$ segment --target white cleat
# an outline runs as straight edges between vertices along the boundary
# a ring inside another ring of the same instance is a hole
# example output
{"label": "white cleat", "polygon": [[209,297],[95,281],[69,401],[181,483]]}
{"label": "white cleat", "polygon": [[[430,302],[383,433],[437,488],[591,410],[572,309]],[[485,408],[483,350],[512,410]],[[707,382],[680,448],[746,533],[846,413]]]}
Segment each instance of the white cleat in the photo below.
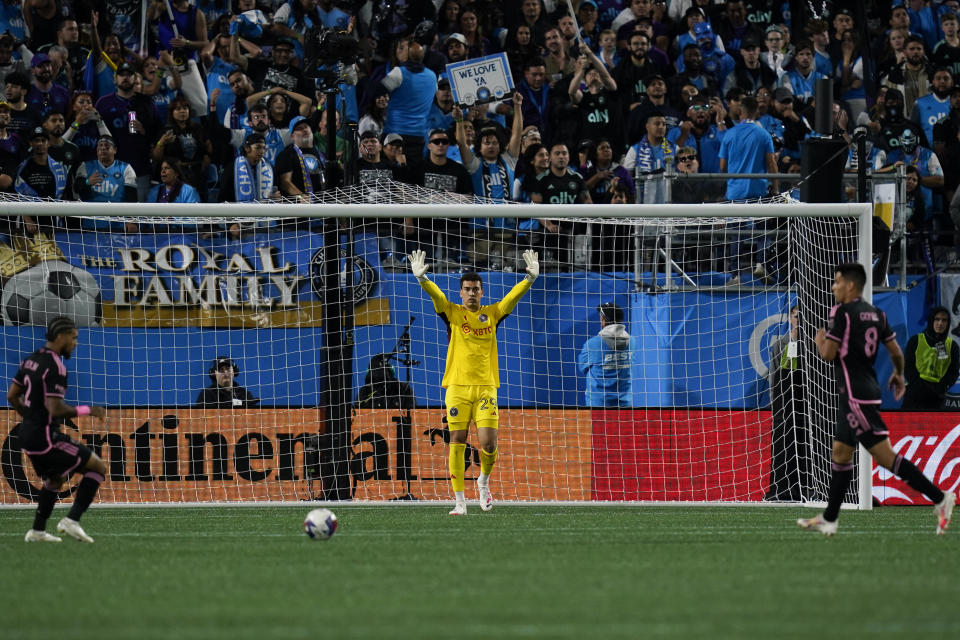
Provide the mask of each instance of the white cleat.
{"label": "white cleat", "polygon": [[489,488],[489,481],[486,483],[482,483],[478,478],[477,484],[480,508],[486,512],[491,511],[493,507],[493,500],[491,492]]}
{"label": "white cleat", "polygon": [[61,519],[57,526],[57,531],[70,536],[78,541],[88,543],[92,543],[95,541],[88,535],[85,532],[78,522],[66,517]]}
{"label": "white cleat", "polygon": [[827,537],[831,537],[836,534],[838,527],[838,521],[829,522],[824,519],[821,514],[813,518],[797,520],[797,525],[806,530],[816,531],[821,533]]}
{"label": "white cleat", "polygon": [[953,492],[944,493],[944,499],[938,504],[934,506],[935,514],[938,518],[937,535],[944,535],[950,524],[953,508],[956,501],[956,496]]}
{"label": "white cleat", "polygon": [[60,543],[62,539],[45,531],[36,530],[30,529],[25,536],[25,542],[39,542]]}
{"label": "white cleat", "polygon": [[467,507],[465,502],[457,502],[454,508],[448,514],[454,516],[467,515]]}

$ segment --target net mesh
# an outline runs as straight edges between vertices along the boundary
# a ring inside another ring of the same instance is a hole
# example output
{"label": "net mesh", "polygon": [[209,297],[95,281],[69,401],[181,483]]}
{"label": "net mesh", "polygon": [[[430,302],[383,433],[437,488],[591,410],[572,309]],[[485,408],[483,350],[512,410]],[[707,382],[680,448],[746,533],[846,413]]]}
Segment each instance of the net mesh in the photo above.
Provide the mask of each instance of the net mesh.
{"label": "net mesh", "polygon": [[[430,277],[451,301],[458,302],[462,273],[480,271],[486,305],[500,302],[523,277],[525,249],[538,250],[542,276],[495,328],[499,353],[499,451],[493,486],[499,500],[698,501],[823,500],[829,478],[829,437],[836,409],[831,372],[814,354],[812,336],[827,314],[832,267],[856,255],[857,222],[838,218],[759,218],[734,205],[711,217],[620,218],[600,215],[554,220],[486,218],[492,203],[396,183],[377,183],[322,194],[323,204],[453,204],[465,207],[461,218],[381,218],[339,222],[331,237],[339,238],[338,257],[326,254],[331,223],[298,218],[296,206],[265,209],[236,204],[236,214],[219,217],[72,216],[31,237],[11,231],[0,250],[4,282],[0,305],[6,366],[12,376],[21,358],[43,344],[43,327],[53,316],[70,314],[81,326],[80,345],[70,362],[69,403],[110,407],[107,425],[82,417],[62,429],[103,456],[110,471],[99,498],[108,502],[182,502],[326,499],[450,499],[444,395],[440,383],[446,363],[448,331],[467,330],[460,321],[447,324],[409,271],[408,253],[426,250]],[[7,412],[2,504],[34,499],[40,485],[28,461],[14,446],[20,419]],[[779,354],[770,354],[775,339],[790,331],[787,318],[794,303],[800,306],[799,380],[772,390],[768,374],[784,365]],[[479,473],[479,446],[472,431],[465,456],[468,479]]]}

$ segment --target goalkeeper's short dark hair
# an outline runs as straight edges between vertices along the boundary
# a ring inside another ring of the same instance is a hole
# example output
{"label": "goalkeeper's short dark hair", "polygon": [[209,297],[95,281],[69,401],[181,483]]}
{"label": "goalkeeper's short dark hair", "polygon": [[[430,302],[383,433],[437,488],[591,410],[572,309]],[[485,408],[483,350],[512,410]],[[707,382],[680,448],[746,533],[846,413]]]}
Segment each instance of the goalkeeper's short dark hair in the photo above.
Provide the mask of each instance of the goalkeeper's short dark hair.
{"label": "goalkeeper's short dark hair", "polygon": [[59,334],[69,332],[77,329],[76,323],[70,318],[66,316],[57,316],[48,323],[45,337],[47,341],[51,342],[54,341]]}
{"label": "goalkeeper's short dark hair", "polygon": [[464,282],[479,282],[482,290],[483,286],[483,280],[481,276],[476,272],[469,271],[463,274],[460,279],[460,285],[462,289]]}

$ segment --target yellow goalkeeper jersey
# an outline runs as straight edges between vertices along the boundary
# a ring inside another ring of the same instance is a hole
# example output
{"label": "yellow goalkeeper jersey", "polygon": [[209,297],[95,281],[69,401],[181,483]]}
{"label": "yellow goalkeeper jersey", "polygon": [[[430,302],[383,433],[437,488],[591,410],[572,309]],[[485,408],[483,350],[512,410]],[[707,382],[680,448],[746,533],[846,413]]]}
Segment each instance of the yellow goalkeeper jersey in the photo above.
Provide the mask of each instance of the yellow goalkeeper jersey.
{"label": "yellow goalkeeper jersey", "polygon": [[458,385],[474,385],[499,387],[499,372],[496,330],[500,322],[511,313],[519,300],[533,284],[525,278],[512,288],[508,294],[496,304],[484,305],[475,314],[461,304],[450,302],[435,283],[425,279],[420,283],[424,290],[430,295],[437,313],[444,321],[447,327],[449,342],[442,388]]}

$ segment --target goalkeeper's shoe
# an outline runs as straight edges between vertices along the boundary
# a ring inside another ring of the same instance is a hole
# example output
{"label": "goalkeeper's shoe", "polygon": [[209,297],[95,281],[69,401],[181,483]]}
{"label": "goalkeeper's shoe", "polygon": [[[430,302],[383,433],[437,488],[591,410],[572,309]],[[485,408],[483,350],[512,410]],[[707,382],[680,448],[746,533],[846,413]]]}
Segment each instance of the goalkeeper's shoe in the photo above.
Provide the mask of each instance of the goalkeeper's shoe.
{"label": "goalkeeper's shoe", "polygon": [[57,526],[57,531],[70,536],[78,541],[88,543],[93,543],[94,539],[88,535],[86,533],[77,521],[75,521],[67,517],[61,519]]}
{"label": "goalkeeper's shoe", "polygon": [[934,506],[935,514],[938,520],[937,535],[944,535],[950,524],[953,509],[956,499],[956,495],[952,492],[946,492],[942,501]]}
{"label": "goalkeeper's shoe", "polygon": [[467,507],[465,502],[456,502],[455,506],[448,514],[454,516],[467,515]]}
{"label": "goalkeeper's shoe", "polygon": [[838,521],[829,522],[824,519],[822,515],[815,516],[817,517],[806,519],[797,519],[798,526],[806,530],[816,531],[821,533],[825,536],[830,537],[836,534],[838,527]]}
{"label": "goalkeeper's shoe", "polygon": [[35,530],[31,529],[26,533],[25,540],[27,542],[41,542],[60,543],[62,539],[45,531]]}
{"label": "goalkeeper's shoe", "polygon": [[477,484],[480,506],[483,511],[490,511],[493,507],[493,500],[491,492],[489,488],[489,479],[486,483],[482,483],[478,477]]}

